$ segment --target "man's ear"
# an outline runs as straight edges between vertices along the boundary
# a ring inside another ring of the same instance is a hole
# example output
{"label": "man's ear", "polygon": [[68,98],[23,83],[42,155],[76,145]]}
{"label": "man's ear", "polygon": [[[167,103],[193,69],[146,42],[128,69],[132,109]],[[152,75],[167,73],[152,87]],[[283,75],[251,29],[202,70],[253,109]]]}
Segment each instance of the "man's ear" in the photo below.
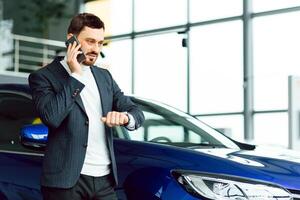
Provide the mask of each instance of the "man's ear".
{"label": "man's ear", "polygon": [[67,39],[71,38],[73,35],[72,33],[68,33],[67,35]]}

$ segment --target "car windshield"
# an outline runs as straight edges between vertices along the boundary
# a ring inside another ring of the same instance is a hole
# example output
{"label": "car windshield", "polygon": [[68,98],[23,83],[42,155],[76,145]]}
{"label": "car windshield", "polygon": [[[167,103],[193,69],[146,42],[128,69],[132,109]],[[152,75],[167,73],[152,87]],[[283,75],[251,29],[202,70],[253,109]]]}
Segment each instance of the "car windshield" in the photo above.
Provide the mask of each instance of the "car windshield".
{"label": "car windshield", "polygon": [[133,140],[166,144],[176,146],[191,148],[230,148],[239,149],[239,147],[232,141],[219,132],[191,116],[174,108],[161,103],[142,99],[133,98],[133,100],[143,112],[145,116],[145,121],[142,127],[134,131],[127,131],[124,129],[117,130],[116,137]]}

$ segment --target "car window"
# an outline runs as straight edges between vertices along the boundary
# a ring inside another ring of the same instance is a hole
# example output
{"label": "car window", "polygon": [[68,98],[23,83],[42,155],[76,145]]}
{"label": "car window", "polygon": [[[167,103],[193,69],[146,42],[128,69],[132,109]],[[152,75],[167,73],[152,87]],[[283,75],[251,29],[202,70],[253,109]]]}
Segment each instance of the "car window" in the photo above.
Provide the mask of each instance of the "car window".
{"label": "car window", "polygon": [[[124,139],[148,142],[161,143],[175,146],[188,147],[201,147],[205,148],[210,147],[236,147],[233,142],[226,140],[225,137],[216,131],[209,127],[203,125],[199,126],[195,121],[199,121],[191,116],[185,115],[181,115],[173,112],[169,110],[158,106],[154,104],[142,104],[139,101],[138,105],[143,112],[145,117],[145,121],[142,127],[134,131],[129,131],[124,128],[117,128],[114,135],[115,137]],[[220,138],[224,138],[222,141]]]}
{"label": "car window", "polygon": [[19,151],[23,151],[32,152],[32,150],[26,149],[21,145],[19,137],[20,131],[23,126],[34,123],[39,120],[33,106],[32,100],[26,97],[19,94],[4,93],[0,93],[0,150]]}
{"label": "car window", "polygon": [[[165,143],[198,143],[209,142],[205,138],[191,130],[190,130],[182,125],[175,122],[171,120],[165,118],[160,115],[146,111],[144,111],[145,119],[146,119],[142,127],[134,131],[128,131],[127,133],[129,137],[128,139],[140,141],[158,142]],[[124,130],[122,130],[122,131],[124,135]],[[119,135],[123,135],[120,132]],[[122,137],[125,138],[127,137]]]}

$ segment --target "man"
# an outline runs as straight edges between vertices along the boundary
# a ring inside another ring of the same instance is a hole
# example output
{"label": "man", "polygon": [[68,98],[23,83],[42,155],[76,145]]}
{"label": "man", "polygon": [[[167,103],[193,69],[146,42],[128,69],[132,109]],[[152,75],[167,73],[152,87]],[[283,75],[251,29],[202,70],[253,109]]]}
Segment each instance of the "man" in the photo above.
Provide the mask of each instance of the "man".
{"label": "man", "polygon": [[[29,83],[32,90],[34,103],[41,119],[49,127],[48,141],[44,158],[41,181],[43,198],[47,200],[77,200],[81,199],[110,200],[117,199],[114,188],[117,183],[117,177],[116,164],[113,149],[112,126],[124,126],[131,131],[140,127],[144,119],[143,114],[129,98],[123,94],[109,72],[104,69],[93,66],[97,59],[104,41],[104,24],[98,17],[92,14],[84,13],[74,17],[69,25],[67,39],[75,35],[80,43],[79,45],[74,42],[67,47],[67,56],[55,58],[53,62],[29,76]],[[82,63],[78,63],[77,55],[83,52],[86,57]]]}

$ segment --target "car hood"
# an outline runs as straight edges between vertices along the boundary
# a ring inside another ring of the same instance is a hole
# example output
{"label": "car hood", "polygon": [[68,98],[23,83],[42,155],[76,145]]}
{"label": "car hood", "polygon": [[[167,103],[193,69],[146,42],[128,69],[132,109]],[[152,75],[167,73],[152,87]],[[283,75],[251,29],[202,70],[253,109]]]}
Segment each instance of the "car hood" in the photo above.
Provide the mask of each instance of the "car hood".
{"label": "car hood", "polygon": [[229,176],[235,176],[247,179],[254,179],[259,181],[268,182],[279,185],[287,189],[300,191],[300,153],[295,151],[282,149],[261,148],[259,147],[254,150],[246,150],[223,148],[205,148],[201,147],[192,149],[152,143],[133,141],[115,140],[116,143],[115,148],[117,161],[120,169],[123,163],[130,163],[130,167],[126,168],[125,173],[129,174],[131,170],[136,170],[139,168],[149,168],[149,166],[159,168],[164,168],[170,170],[177,170],[197,173],[198,172]]}
{"label": "car hood", "polygon": [[217,173],[221,173],[229,175],[234,175],[257,179],[267,181],[281,185],[289,189],[300,190],[300,152],[285,149],[260,147],[258,147],[254,150],[248,151],[244,150],[224,149],[195,149],[196,151],[201,153],[208,154],[216,158],[218,158],[219,164],[223,168]]}

